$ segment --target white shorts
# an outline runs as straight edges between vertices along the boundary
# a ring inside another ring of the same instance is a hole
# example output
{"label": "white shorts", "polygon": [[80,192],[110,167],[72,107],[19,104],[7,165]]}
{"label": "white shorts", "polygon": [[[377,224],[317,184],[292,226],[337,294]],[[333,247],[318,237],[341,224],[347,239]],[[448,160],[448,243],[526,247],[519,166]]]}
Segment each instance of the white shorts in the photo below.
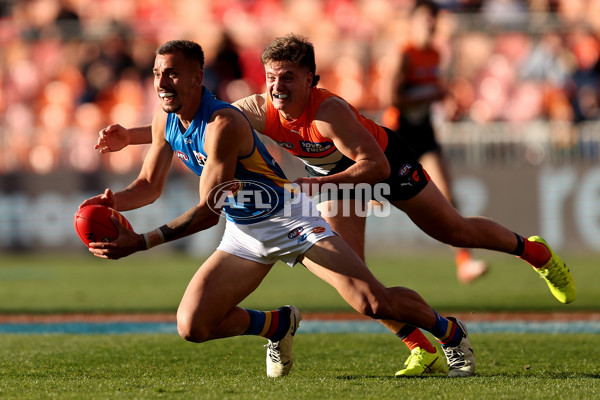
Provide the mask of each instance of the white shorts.
{"label": "white shorts", "polygon": [[293,267],[299,258],[313,245],[320,240],[335,235],[330,226],[320,215],[312,201],[302,193],[303,198],[299,203],[288,204],[280,211],[263,221],[251,224],[241,225],[228,220],[226,224],[225,232],[217,249],[240,257],[264,264],[272,264],[280,260]]}

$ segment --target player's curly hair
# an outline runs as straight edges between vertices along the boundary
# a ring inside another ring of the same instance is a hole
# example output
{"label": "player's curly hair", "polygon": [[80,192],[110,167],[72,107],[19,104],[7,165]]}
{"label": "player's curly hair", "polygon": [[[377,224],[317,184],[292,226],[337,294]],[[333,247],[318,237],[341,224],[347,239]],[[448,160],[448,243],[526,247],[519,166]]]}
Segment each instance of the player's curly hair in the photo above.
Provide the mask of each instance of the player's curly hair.
{"label": "player's curly hair", "polygon": [[312,86],[316,86],[320,78],[316,73],[316,67],[314,47],[312,43],[305,37],[291,33],[285,36],[278,37],[271,42],[264,50],[261,57],[263,65],[276,61],[288,61],[299,65],[308,68],[313,75]]}
{"label": "player's curly hair", "polygon": [[204,70],[204,60],[205,62],[204,53],[202,47],[198,44],[192,41],[186,40],[172,40],[165,43],[159,47],[156,51],[156,55],[163,55],[172,54],[176,52],[180,52],[184,54],[185,57],[191,60],[197,60],[200,64],[200,68]]}

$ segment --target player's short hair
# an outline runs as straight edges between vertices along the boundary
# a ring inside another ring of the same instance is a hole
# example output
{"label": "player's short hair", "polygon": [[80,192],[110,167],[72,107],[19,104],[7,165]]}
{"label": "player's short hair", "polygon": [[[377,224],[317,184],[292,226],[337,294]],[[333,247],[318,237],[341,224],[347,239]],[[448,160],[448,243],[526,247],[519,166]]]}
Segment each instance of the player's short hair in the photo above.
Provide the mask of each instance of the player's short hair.
{"label": "player's short hair", "polygon": [[440,6],[435,2],[431,0],[417,0],[414,5],[410,13],[414,15],[417,10],[421,8],[426,8],[429,12],[434,18],[438,15],[440,10]]}
{"label": "player's short hair", "polygon": [[156,55],[165,55],[172,54],[176,52],[181,52],[185,57],[199,62],[201,70],[204,68],[204,53],[202,47],[198,44],[192,41],[184,40],[172,40],[165,43],[159,47],[156,51]]}
{"label": "player's short hair", "polygon": [[309,69],[313,76],[312,86],[316,86],[320,78],[316,73],[315,53],[313,44],[305,37],[294,34],[287,34],[289,35],[275,38],[264,50],[261,57],[263,65],[273,62],[280,61],[288,61]]}

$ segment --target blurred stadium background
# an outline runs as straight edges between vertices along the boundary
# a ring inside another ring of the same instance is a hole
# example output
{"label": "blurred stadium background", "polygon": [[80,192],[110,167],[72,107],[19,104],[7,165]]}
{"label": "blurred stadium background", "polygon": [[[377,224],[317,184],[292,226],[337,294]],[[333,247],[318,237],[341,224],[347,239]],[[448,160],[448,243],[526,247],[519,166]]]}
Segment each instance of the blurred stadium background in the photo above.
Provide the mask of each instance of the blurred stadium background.
{"label": "blurred stadium background", "polygon": [[[320,84],[345,98],[377,121],[390,102],[390,79],[399,48],[407,37],[407,20],[412,0],[190,0],[0,0],[0,252],[84,250],[73,229],[72,218],[80,201],[109,187],[120,189],[137,174],[146,149],[143,145],[101,157],[93,148],[100,128],[115,122],[127,127],[148,123],[157,103],[150,76],[156,47],[168,39],[183,38],[199,41],[206,53],[205,85],[229,102],[263,90],[264,78],[259,53],[273,37],[291,32],[306,35],[315,43]],[[523,234],[542,234],[557,250],[600,252],[600,0],[439,0],[443,9],[436,38],[443,55],[443,72],[452,96],[435,106],[435,123],[454,176],[458,205],[464,214],[486,215]],[[125,213],[138,232],[152,229],[177,216],[197,201],[197,181],[177,161],[164,197],[149,209]],[[410,250],[424,246],[443,247],[420,233],[403,214],[394,212],[391,218],[372,217],[368,224],[370,249]],[[210,253],[218,241],[221,226],[169,247],[199,255]],[[300,172],[295,164],[286,164],[291,176]]]}

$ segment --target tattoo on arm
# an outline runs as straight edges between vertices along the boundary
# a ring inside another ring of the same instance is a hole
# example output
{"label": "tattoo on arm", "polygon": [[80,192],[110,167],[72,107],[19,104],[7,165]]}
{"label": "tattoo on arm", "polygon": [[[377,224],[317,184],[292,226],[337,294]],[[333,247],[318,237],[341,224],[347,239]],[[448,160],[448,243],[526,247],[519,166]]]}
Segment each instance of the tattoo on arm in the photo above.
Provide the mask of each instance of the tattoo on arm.
{"label": "tattoo on arm", "polygon": [[177,225],[173,228],[169,227],[167,223],[159,228],[163,235],[166,242],[177,239],[180,237],[184,236],[183,234],[192,223],[196,217],[197,213],[197,209],[195,208],[189,210],[174,221],[173,225]]}

